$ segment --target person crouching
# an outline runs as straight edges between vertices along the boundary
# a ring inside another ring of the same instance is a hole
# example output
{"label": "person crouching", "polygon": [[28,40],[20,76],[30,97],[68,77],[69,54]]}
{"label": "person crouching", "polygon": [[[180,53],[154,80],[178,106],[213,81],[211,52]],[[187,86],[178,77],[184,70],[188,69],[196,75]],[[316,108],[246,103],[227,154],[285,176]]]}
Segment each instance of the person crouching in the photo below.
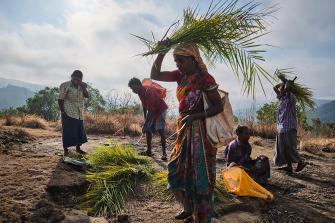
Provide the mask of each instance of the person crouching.
{"label": "person crouching", "polygon": [[139,97],[142,103],[144,113],[144,117],[145,121],[142,130],[142,132],[146,134],[147,148],[146,155],[152,156],[152,148],[151,144],[152,140],[152,134],[157,131],[161,138],[162,151],[162,155],[161,159],[165,161],[167,160],[166,148],[165,129],[165,122],[166,112],[168,107],[164,100],[160,96],[158,92],[154,89],[149,87],[143,86],[141,81],[135,77],[129,80],[128,86],[132,89],[133,93],[138,94]]}
{"label": "person crouching", "polygon": [[238,126],[236,130],[237,139],[236,139],[229,143],[225,150],[225,158],[227,162],[227,167],[230,168],[234,166],[239,166],[243,168],[257,183],[262,184],[267,184],[268,178],[270,178],[270,166],[268,157],[262,155],[253,160],[251,157],[252,148],[249,142],[250,136],[250,129],[246,126]]}

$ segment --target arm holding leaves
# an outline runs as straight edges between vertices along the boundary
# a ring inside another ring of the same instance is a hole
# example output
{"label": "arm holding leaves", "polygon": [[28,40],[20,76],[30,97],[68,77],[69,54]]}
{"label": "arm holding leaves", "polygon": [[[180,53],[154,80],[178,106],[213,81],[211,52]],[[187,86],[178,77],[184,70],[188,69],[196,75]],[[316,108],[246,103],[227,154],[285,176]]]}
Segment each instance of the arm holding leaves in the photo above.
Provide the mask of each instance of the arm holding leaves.
{"label": "arm holding leaves", "polygon": [[[176,79],[172,74],[171,76],[171,72],[165,71],[161,71],[162,62],[163,62],[165,55],[165,53],[160,53],[156,58],[152,67],[151,72],[151,76],[150,74],[151,79],[157,80],[159,81],[172,82],[176,81]],[[163,46],[167,48],[169,48],[171,47],[171,43],[169,39],[168,38],[164,40],[159,42],[158,44]]]}

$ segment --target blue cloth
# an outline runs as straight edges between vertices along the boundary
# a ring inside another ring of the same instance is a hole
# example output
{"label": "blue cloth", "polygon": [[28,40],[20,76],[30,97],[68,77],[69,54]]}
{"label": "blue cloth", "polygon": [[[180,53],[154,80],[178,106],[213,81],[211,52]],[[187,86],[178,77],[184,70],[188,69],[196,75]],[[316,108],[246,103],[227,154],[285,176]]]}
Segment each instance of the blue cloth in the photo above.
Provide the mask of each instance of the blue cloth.
{"label": "blue cloth", "polygon": [[285,133],[291,130],[292,129],[297,129],[297,124],[296,103],[296,97],[290,92],[288,92],[287,95],[283,95],[278,97],[279,101],[279,109],[277,117],[277,129],[278,133]]}
{"label": "blue cloth", "polygon": [[87,142],[87,138],[83,123],[83,120],[72,118],[68,116],[62,116],[62,132],[63,148],[68,148],[68,147],[80,145],[86,142]]}
{"label": "blue cloth", "polygon": [[147,132],[153,133],[157,131],[164,131],[166,124],[165,120],[166,116],[166,111],[159,116],[157,117],[159,118],[149,120],[147,124],[146,131]]}

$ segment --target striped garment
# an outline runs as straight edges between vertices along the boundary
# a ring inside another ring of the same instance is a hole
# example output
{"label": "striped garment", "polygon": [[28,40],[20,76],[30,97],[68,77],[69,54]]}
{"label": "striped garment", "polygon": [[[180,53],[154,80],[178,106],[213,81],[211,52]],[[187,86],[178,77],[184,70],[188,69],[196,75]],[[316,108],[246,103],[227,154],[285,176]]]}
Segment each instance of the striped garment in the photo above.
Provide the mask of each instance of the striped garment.
{"label": "striped garment", "polygon": [[279,109],[277,119],[277,129],[278,133],[285,133],[292,129],[297,129],[296,101],[296,97],[290,92],[289,91],[287,95],[283,95],[278,97],[279,101]]}

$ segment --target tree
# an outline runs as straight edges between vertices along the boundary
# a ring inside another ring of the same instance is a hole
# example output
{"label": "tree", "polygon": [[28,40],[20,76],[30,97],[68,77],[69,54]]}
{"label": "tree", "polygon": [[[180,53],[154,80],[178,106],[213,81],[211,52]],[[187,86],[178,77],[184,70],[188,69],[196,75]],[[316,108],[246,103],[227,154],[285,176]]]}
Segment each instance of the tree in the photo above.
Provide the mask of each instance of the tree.
{"label": "tree", "polygon": [[[58,95],[59,91],[58,87],[51,88],[47,87],[44,89],[39,91],[32,97],[27,99],[26,104],[27,105],[17,108],[17,111],[29,114],[35,114],[47,120],[54,121],[58,119],[59,110],[58,101]],[[94,88],[90,85],[88,85],[89,98],[85,99],[84,108],[85,106],[85,111],[92,112],[99,112],[104,111],[105,102],[102,95],[100,94],[99,90]]]}
{"label": "tree", "polygon": [[88,85],[87,89],[89,93],[89,97],[86,99],[84,104],[85,106],[85,111],[92,112],[103,112],[105,109],[106,102],[105,101],[99,90],[95,88],[93,88],[91,84],[88,84]]}
{"label": "tree", "polygon": [[[263,105],[260,109],[256,111],[256,114],[257,122],[261,124],[272,124],[276,123],[277,119],[277,115],[279,107],[279,103],[274,101],[273,102],[267,103]],[[307,126],[307,118],[306,113],[301,104],[297,104],[297,118],[298,122],[301,127],[306,128]]]}
{"label": "tree", "polygon": [[35,114],[47,120],[53,120],[53,121],[57,120],[58,116],[58,92],[59,94],[58,89],[57,87],[52,88],[46,87],[45,89],[41,90],[38,92],[32,97],[27,99],[26,104],[23,108],[18,108],[23,111],[25,110],[27,114]]}
{"label": "tree", "polygon": [[125,91],[111,90],[108,94],[106,98],[106,108],[108,112],[113,113],[122,114],[126,113],[139,114],[142,112],[142,106],[138,103],[136,101],[132,93],[128,91]]}
{"label": "tree", "polygon": [[257,112],[256,110],[256,115],[257,121],[261,124],[271,124],[276,123],[276,119],[278,110],[278,106],[279,106],[278,102],[271,102],[264,104]]}

